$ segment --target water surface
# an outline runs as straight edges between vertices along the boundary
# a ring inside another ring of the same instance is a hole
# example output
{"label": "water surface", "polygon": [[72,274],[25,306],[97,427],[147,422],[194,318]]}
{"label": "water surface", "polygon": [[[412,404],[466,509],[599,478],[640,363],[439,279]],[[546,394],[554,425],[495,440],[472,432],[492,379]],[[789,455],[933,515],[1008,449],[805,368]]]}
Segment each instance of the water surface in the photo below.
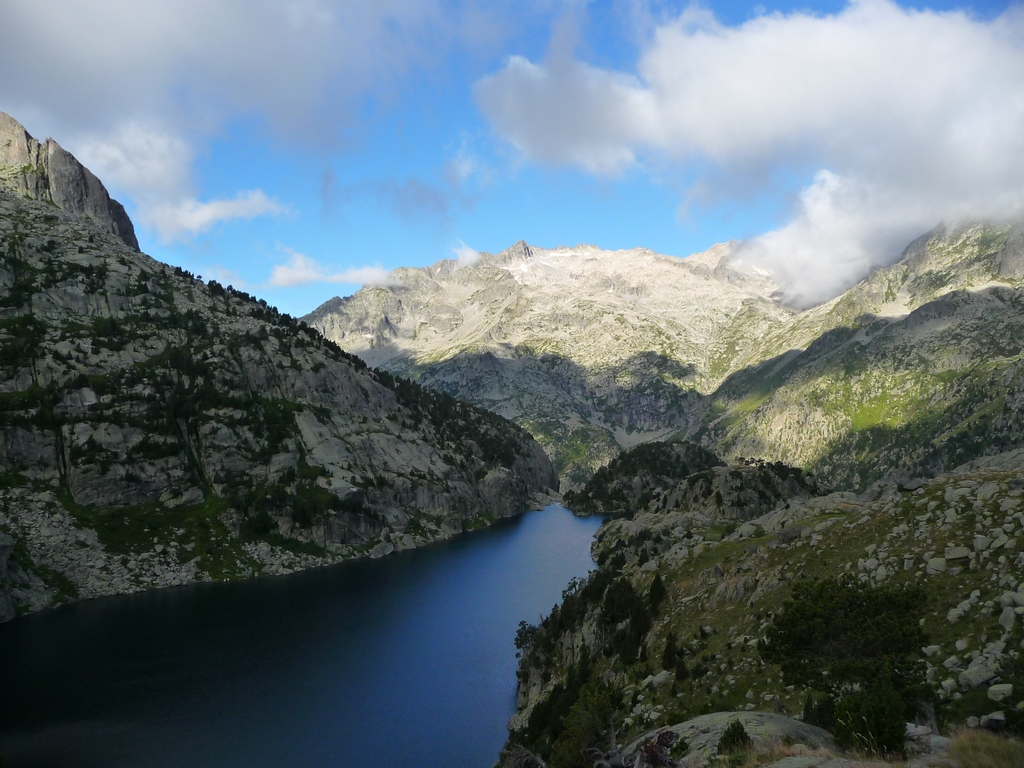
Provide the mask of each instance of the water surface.
{"label": "water surface", "polygon": [[562,507],[552,506],[442,544],[373,561],[354,562],[289,576],[226,584],[205,584],[77,603],[0,625],[0,751],[9,766],[177,766],[442,766],[491,767],[506,736],[505,723],[515,710],[515,630],[520,620],[535,622],[555,604],[568,580],[594,567],[588,549],[599,518],[577,518]]}

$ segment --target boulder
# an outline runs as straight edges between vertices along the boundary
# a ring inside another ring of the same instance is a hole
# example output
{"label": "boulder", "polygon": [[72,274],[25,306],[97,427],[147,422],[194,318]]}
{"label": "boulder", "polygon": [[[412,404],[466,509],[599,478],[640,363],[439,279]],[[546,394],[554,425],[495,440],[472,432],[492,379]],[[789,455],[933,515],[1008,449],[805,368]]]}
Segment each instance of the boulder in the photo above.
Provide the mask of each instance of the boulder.
{"label": "boulder", "polygon": [[628,758],[636,754],[640,746],[666,731],[672,731],[689,743],[690,748],[685,765],[704,765],[717,753],[717,744],[725,730],[733,721],[740,721],[756,748],[767,749],[785,740],[790,743],[798,742],[813,748],[817,747],[834,748],[832,737],[827,731],[780,714],[747,711],[743,712],[721,712],[703,715],[681,723],[649,731],[627,743],[622,750],[623,756]]}
{"label": "boulder", "polygon": [[990,686],[988,689],[987,695],[989,699],[996,702],[1000,702],[1012,696],[1013,688],[1013,684],[1003,683]]}
{"label": "boulder", "polygon": [[785,544],[791,543],[797,540],[801,537],[802,527],[798,525],[786,527],[779,531],[777,535],[780,543]]}
{"label": "boulder", "polygon": [[1004,726],[1006,719],[1004,711],[995,711],[982,717],[979,724],[983,728],[989,728],[996,730]]}
{"label": "boulder", "polygon": [[1016,614],[1013,607],[1006,606],[1001,612],[999,620],[999,624],[1008,632],[1012,630],[1016,621]]}
{"label": "boulder", "polygon": [[982,663],[974,664],[959,674],[958,680],[962,689],[975,689],[986,683],[996,676],[996,673],[983,662]]}
{"label": "boulder", "polygon": [[391,542],[382,542],[373,547],[370,554],[371,558],[376,559],[392,553],[396,550],[394,546]]}

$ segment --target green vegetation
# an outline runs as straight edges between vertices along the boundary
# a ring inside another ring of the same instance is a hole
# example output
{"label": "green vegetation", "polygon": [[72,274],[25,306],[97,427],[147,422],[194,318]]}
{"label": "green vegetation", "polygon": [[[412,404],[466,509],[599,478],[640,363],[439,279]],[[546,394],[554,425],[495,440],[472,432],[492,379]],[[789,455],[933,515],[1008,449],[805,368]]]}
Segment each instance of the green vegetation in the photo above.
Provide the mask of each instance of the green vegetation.
{"label": "green vegetation", "polygon": [[733,755],[748,752],[752,746],[752,742],[744,727],[742,722],[738,720],[734,720],[727,726],[719,740],[717,746],[717,751],[719,755]]}
{"label": "green vegetation", "polygon": [[589,768],[594,762],[586,758],[589,750],[607,746],[615,708],[616,692],[606,684],[592,683],[582,687],[578,698],[570,707],[559,725],[558,732],[551,747],[549,762],[550,768]]}
{"label": "green vegetation", "polygon": [[759,650],[765,660],[779,665],[785,680],[840,697],[853,686],[865,687],[884,677],[897,681],[908,706],[912,707],[923,681],[920,648],[928,643],[920,624],[926,602],[923,589],[911,586],[874,586],[850,577],[813,582],[803,581],[794,585],[791,598],[786,601],[768,628]]}
{"label": "green vegetation", "polygon": [[890,671],[886,668],[880,676],[863,690],[849,693],[840,700],[836,708],[834,733],[837,746],[846,749],[852,749],[873,754],[903,755],[904,747],[906,706],[901,696],[892,685]]}
{"label": "green vegetation", "polygon": [[666,485],[723,463],[717,456],[702,447],[686,442],[654,442],[641,445],[622,454],[607,465],[598,470],[581,490],[566,492],[564,499],[566,505],[577,513],[604,512],[630,513],[645,506],[654,498],[655,492]]}
{"label": "green vegetation", "polygon": [[1024,764],[1024,743],[1017,740],[1004,738],[983,730],[968,730],[957,733],[950,744],[949,754],[962,765],[974,768],[1018,768]]}
{"label": "green vegetation", "polygon": [[786,681],[827,693],[826,700],[815,705],[809,695],[805,710],[809,721],[825,725],[835,700],[834,722],[837,745],[877,753],[902,753],[905,721],[912,718],[918,706],[929,699],[919,650],[928,643],[920,624],[924,614],[925,594],[921,588],[909,586],[876,586],[848,577],[817,582],[800,582],[774,618],[758,650],[766,661],[778,664]]}
{"label": "green vegetation", "polygon": [[414,429],[424,423],[430,424],[441,444],[461,454],[467,451],[466,443],[470,441],[477,446],[486,467],[510,466],[521,452],[523,445],[531,437],[521,427],[493,413],[461,401],[443,392],[427,388],[404,378],[395,376],[381,369],[375,369],[373,373],[377,381],[393,391],[399,403],[410,412]]}

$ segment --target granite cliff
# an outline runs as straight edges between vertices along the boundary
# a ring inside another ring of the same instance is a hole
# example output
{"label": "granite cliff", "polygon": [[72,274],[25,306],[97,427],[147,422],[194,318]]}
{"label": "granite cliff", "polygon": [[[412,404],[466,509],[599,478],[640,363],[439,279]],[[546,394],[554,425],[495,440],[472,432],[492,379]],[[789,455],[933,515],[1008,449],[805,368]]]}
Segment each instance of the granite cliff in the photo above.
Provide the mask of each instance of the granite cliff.
{"label": "granite cliff", "polygon": [[[500,417],[384,372],[375,372],[314,330],[242,292],[194,277],[138,252],[116,220],[97,214],[96,203],[116,212],[122,209],[86,183],[85,210],[59,204],[63,166],[43,162],[42,171],[4,175],[0,192],[0,619],[63,601],[212,579],[287,572],[361,555],[378,556],[419,546],[524,510],[558,481],[544,451],[524,430]],[[58,147],[27,142],[30,150],[59,157]]]}
{"label": "granite cliff", "polygon": [[94,220],[99,226],[116,235],[127,245],[135,250],[139,248],[133,225],[123,206],[111,197],[102,183],[93,173],[51,138],[41,142],[32,137],[23,126],[7,114],[0,112],[0,185],[30,199],[47,202],[66,212],[82,214]]}

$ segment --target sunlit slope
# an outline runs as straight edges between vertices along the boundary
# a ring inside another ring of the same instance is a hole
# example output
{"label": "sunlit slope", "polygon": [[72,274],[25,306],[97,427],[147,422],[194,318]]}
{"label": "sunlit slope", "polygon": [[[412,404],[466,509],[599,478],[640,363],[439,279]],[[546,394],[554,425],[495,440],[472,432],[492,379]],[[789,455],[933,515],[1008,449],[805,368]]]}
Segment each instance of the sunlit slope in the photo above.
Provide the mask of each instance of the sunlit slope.
{"label": "sunlit slope", "polygon": [[476,265],[461,267],[449,260],[424,269],[401,269],[394,273],[398,286],[364,288],[353,296],[326,303],[305,320],[367,362],[416,379],[492,409],[530,429],[548,449],[564,477],[583,477],[624,447],[689,425],[694,402],[715,387],[767,330],[783,325],[792,313],[770,298],[775,287],[766,278],[735,272],[722,264],[731,247],[726,245],[684,260],[641,249],[610,252],[590,246],[545,250],[520,243],[497,255],[484,254]]}

